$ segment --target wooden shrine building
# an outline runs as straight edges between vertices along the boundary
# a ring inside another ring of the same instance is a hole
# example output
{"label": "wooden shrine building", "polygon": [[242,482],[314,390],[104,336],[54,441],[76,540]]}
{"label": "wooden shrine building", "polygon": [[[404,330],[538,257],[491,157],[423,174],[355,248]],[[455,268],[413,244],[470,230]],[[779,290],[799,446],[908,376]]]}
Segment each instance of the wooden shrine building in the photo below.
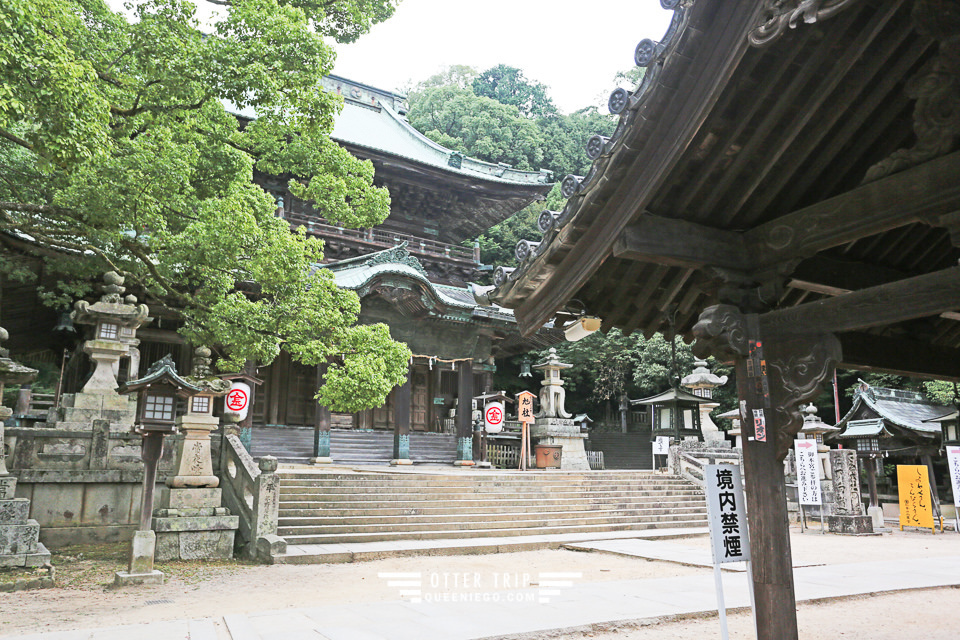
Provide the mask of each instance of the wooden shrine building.
{"label": "wooden shrine building", "polygon": [[[254,180],[277,198],[279,215],[324,241],[324,268],[332,269],[339,285],[356,291],[361,299],[361,322],[386,322],[394,338],[406,342],[414,353],[408,384],[394,390],[381,408],[350,415],[331,415],[313,399],[321,370],[296,363],[283,351],[273,363],[254,372],[264,382],[256,387],[251,414],[254,427],[293,427],[395,430],[453,433],[451,414],[460,397],[472,398],[488,388],[496,358],[538,348],[562,339],[562,334],[548,329],[531,339],[521,338],[511,311],[476,304],[467,284],[482,276],[478,245],[469,241],[529,204],[543,199],[553,185],[549,171],[516,171],[508,165],[483,162],[437,145],[415,130],[404,118],[404,96],[330,75],[324,79],[324,88],[343,96],[345,103],[330,137],[358,157],[374,163],[374,183],[389,190],[392,208],[387,219],[375,228],[352,230],[329,224],[316,209],[288,193],[286,178],[255,173]],[[54,353],[50,331],[59,319],[57,313],[41,304],[35,284],[52,285],[41,271],[37,282],[22,286],[4,282],[4,320],[13,336],[9,346],[18,354]],[[150,307],[155,322],[139,331],[141,362],[152,362],[170,353],[180,370],[190,370],[193,350],[177,333],[177,316],[156,305]],[[82,356],[67,361],[64,391],[80,386],[88,372],[87,359]],[[3,236],[4,249],[27,254],[35,248],[22,238]],[[469,410],[459,430],[472,430]],[[254,112],[237,112],[238,119],[255,119]],[[121,383],[129,372],[120,370]]]}
{"label": "wooden shrine building", "polygon": [[908,0],[796,0],[660,0],[675,15],[663,40],[640,42],[634,57],[647,70],[636,91],[616,90],[609,106],[621,119],[611,138],[594,137],[587,148],[595,163],[585,177],[566,176],[562,188],[569,199],[530,256],[482,299],[513,309],[522,330],[531,333],[552,317],[564,322],[586,314],[602,318],[602,330],[678,333],[695,342],[694,351],[734,363],[743,419],[744,457],[758,639],[798,638],[782,462],[802,424],[802,403],[816,395],[836,365],[950,379],[960,378],[960,183],[960,1]]}

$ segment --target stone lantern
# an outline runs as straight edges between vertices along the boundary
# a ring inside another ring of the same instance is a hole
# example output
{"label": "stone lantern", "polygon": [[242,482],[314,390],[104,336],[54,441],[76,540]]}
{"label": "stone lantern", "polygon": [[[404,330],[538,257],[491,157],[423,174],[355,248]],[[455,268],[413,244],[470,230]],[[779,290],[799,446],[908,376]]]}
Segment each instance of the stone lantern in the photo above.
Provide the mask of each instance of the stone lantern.
{"label": "stone lantern", "polygon": [[[36,520],[29,518],[30,499],[14,497],[18,477],[9,474],[5,461],[4,421],[12,415],[12,411],[6,407],[0,406],[0,567],[38,567],[50,562],[50,552],[39,541],[39,525]],[[22,365],[10,359],[7,349],[0,349],[0,397],[5,384],[26,384],[32,382],[37,376],[37,370]],[[5,341],[8,337],[7,331],[0,327],[0,341]]]}
{"label": "stone lantern", "polygon": [[709,371],[706,360],[698,359],[694,363],[694,369],[691,374],[681,380],[681,386],[691,391],[696,396],[704,399],[699,406],[700,429],[705,443],[714,446],[721,445],[725,440],[724,436],[713,421],[709,414],[720,405],[712,401],[713,389],[723,385],[728,381],[728,376],[717,376]]}
{"label": "stone lantern", "polygon": [[125,290],[122,277],[111,271],[104,275],[101,287],[103,294],[98,302],[91,304],[83,300],[76,302],[70,317],[74,323],[93,326],[93,336],[83,344],[83,349],[91,358],[95,369],[79,394],[63,394],[59,407],[54,409],[47,421],[61,429],[92,429],[93,420],[109,419],[111,431],[125,431],[132,426],[135,416],[128,398],[121,397],[117,391],[120,360],[130,358],[128,379],[137,377],[139,369],[139,353],[135,347],[140,343],[135,334],[139,327],[150,320],[147,305],[139,304],[134,296],[121,297]]}
{"label": "stone lantern", "polygon": [[562,447],[560,463],[563,470],[590,470],[583,440],[588,436],[581,433],[580,425],[565,408],[565,392],[560,374],[561,370],[571,368],[572,365],[560,362],[555,348],[551,348],[546,359],[532,368],[543,371],[542,386],[539,399],[541,410],[536,416],[536,421],[529,433],[538,446],[557,446]]}
{"label": "stone lantern", "polygon": [[184,436],[177,455],[176,473],[167,479],[166,487],[162,488],[157,508],[153,513],[152,528],[156,536],[156,560],[226,559],[232,557],[235,533],[239,525],[239,518],[222,506],[222,490],[218,488],[219,478],[213,474],[210,435],[218,426],[220,420],[213,416],[214,401],[228,393],[231,383],[214,375],[211,370],[211,350],[206,347],[199,347],[194,352],[192,376],[184,376],[184,380],[201,390],[187,399],[187,412],[176,420],[176,424]]}
{"label": "stone lantern", "polygon": [[137,417],[134,431],[142,436],[141,457],[144,463],[144,476],[139,527],[133,538],[128,572],[116,572],[116,584],[163,584],[163,573],[153,568],[156,544],[156,534],[151,530],[154,492],[158,464],[161,455],[164,435],[178,433],[176,414],[178,399],[187,399],[203,390],[178,376],[173,359],[168,355],[152,365],[143,378],[126,382],[120,392],[125,394],[137,393]]}

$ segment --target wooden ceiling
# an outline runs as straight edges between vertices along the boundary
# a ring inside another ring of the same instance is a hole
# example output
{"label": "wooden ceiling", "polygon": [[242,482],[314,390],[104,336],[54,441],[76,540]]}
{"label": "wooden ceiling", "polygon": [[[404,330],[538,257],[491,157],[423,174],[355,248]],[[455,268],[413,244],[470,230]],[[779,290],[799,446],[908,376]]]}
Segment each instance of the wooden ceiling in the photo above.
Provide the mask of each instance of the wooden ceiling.
{"label": "wooden ceiling", "polygon": [[[513,309],[526,332],[567,308],[582,308],[603,319],[603,329],[650,332],[675,330],[688,336],[701,311],[709,304],[732,303],[754,313],[798,308],[793,317],[808,322],[829,298],[835,314],[854,317],[840,326],[845,365],[960,377],[960,298],[956,268],[960,254],[951,237],[960,238],[960,155],[955,150],[960,118],[960,80],[946,62],[960,36],[953,3],[898,0],[834,0],[815,3],[812,25],[801,19],[762,47],[750,44],[758,26],[771,19],[774,4],[699,0],[677,10],[665,42],[657,44],[643,84],[625,99],[619,128],[580,185],[538,250],[489,299]],[[921,26],[929,4],[944,17],[939,34]],[[859,307],[853,292],[880,302]]]}

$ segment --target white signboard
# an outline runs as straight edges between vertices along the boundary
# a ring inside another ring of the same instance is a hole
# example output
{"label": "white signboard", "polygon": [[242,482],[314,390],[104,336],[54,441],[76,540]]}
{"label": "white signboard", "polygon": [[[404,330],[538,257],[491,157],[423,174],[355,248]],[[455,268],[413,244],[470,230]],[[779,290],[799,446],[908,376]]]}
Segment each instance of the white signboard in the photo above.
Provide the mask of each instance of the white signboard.
{"label": "white signboard", "polygon": [[669,455],[669,448],[670,436],[657,436],[652,444],[653,448],[653,455]]}
{"label": "white signboard", "polygon": [[960,447],[956,446],[947,446],[946,450],[953,493],[955,506],[960,508]]}
{"label": "white signboard", "polygon": [[487,433],[498,433],[502,431],[504,420],[504,406],[502,402],[491,402],[485,405],[484,412],[484,417],[485,429]]}
{"label": "white signboard", "polygon": [[241,421],[246,417],[250,405],[251,389],[249,385],[241,381],[233,381],[231,388],[224,398],[225,413],[238,414]]}
{"label": "white signboard", "polygon": [[712,549],[715,564],[744,561],[750,560],[750,550],[747,526],[745,503],[739,466],[723,464],[715,465],[705,465],[704,478]]}
{"label": "white signboard", "polygon": [[797,475],[798,500],[801,505],[822,505],[818,468],[819,464],[816,440],[795,440],[795,451]]}

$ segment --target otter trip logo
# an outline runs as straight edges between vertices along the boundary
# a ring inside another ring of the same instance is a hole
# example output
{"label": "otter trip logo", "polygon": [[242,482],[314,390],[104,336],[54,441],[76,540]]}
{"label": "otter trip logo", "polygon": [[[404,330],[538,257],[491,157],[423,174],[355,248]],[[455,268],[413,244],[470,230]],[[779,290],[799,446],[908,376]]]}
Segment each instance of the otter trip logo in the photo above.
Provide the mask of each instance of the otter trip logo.
{"label": "otter trip logo", "polygon": [[250,391],[250,386],[241,381],[234,381],[232,387],[225,397],[225,413],[239,414],[241,421],[245,418],[249,409]]}

